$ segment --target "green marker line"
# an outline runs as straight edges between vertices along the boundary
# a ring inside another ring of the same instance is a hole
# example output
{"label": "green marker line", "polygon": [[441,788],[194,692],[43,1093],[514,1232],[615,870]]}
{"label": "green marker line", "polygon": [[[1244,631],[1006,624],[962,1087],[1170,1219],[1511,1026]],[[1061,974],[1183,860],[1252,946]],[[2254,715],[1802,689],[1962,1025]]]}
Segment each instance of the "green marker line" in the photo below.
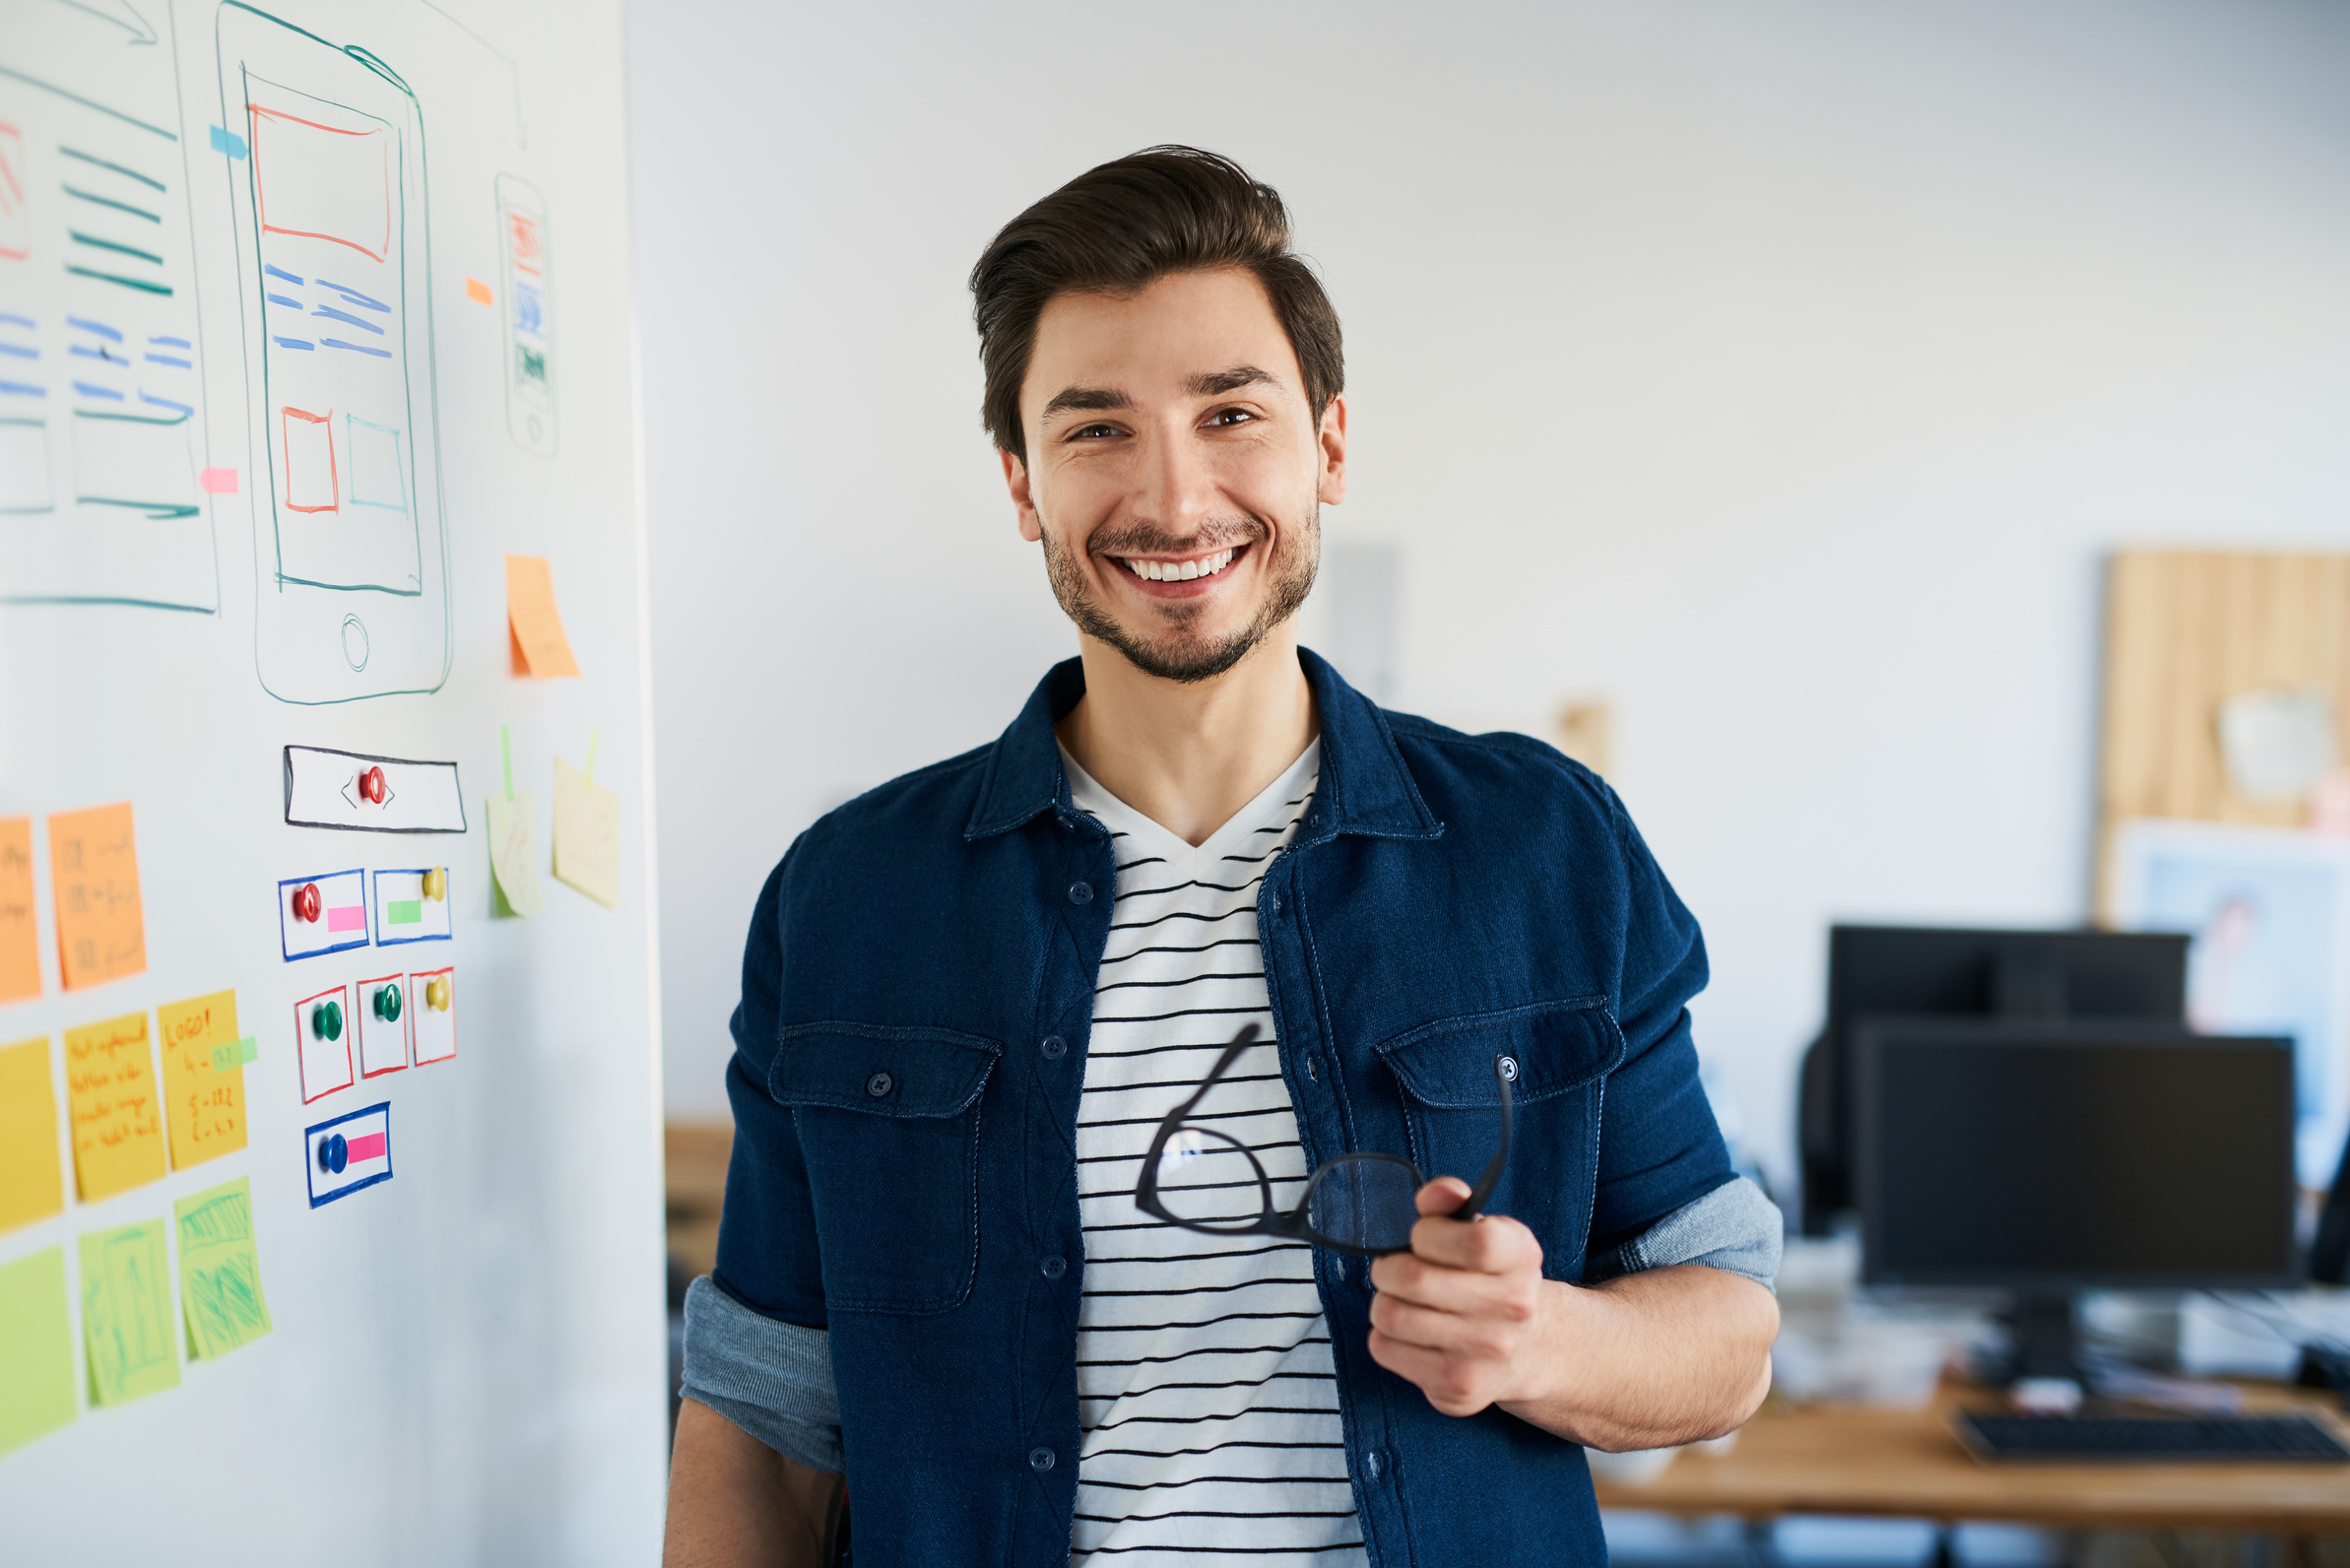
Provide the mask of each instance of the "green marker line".
{"label": "green marker line", "polygon": [[128,177],[161,193],[168,191],[165,184],[134,169],[76,149],[60,145],[58,150],[61,155]]}
{"label": "green marker line", "polygon": [[73,242],[83,245],[126,255],[162,266],[164,260],[161,255],[76,230],[69,230],[69,235]]}
{"label": "green marker line", "polygon": [[174,291],[169,286],[69,264],[63,269],[69,274],[111,283],[140,292],[166,296],[172,295]]}
{"label": "green marker line", "polygon": [[161,215],[130,204],[72,186],[60,184],[65,195],[90,203],[121,212],[160,225]]}

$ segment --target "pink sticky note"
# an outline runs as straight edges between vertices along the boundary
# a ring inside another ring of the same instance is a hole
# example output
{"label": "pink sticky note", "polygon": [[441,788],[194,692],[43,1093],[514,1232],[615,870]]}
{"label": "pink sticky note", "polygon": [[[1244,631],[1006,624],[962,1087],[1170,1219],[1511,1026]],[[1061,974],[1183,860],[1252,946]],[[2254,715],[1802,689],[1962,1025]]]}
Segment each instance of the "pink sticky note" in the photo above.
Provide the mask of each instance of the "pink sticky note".
{"label": "pink sticky note", "polygon": [[327,915],[327,925],[330,933],[336,933],[365,929],[365,914],[363,906],[345,906],[330,908]]}
{"label": "pink sticky note", "polygon": [[202,470],[199,477],[200,488],[206,494],[233,494],[239,491],[239,472],[233,468],[209,467]]}
{"label": "pink sticky note", "polygon": [[381,1157],[385,1151],[387,1139],[385,1133],[377,1132],[350,1139],[347,1145],[347,1155],[350,1162],[357,1162]]}

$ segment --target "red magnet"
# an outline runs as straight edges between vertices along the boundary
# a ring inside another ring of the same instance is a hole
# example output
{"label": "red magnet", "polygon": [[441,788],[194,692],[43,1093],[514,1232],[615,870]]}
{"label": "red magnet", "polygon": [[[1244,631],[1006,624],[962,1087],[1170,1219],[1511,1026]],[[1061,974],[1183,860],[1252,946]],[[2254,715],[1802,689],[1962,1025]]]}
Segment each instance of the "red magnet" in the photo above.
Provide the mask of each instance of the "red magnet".
{"label": "red magnet", "polygon": [[310,882],[297,889],[293,898],[293,909],[297,918],[306,923],[314,923],[319,920],[322,910],[322,897],[316,882]]}
{"label": "red magnet", "polygon": [[362,798],[372,803],[380,805],[386,800],[388,792],[384,773],[379,765],[368,769],[359,777],[359,791]]}

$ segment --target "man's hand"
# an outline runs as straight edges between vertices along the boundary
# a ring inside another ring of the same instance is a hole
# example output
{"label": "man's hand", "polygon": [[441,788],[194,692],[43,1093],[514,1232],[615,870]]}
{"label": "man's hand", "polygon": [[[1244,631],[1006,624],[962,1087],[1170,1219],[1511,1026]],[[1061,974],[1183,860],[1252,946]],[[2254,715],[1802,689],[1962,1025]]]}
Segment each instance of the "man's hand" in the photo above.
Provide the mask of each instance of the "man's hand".
{"label": "man's hand", "polygon": [[1730,1432],[1752,1415],[1769,1388],[1769,1348],[1778,1329],[1778,1305],[1768,1288],[1736,1274],[1692,1265],[1663,1268],[1585,1288],[1542,1277],[1542,1247],[1524,1223],[1497,1214],[1452,1220],[1470,1189],[1457,1178],[1443,1176],[1420,1189],[1410,1250],[1373,1263],[1370,1351],[1376,1362],[1420,1388],[1437,1410],[1466,1417],[1495,1405],[1545,1430],[1591,1447],[1618,1451],[1681,1443]]}

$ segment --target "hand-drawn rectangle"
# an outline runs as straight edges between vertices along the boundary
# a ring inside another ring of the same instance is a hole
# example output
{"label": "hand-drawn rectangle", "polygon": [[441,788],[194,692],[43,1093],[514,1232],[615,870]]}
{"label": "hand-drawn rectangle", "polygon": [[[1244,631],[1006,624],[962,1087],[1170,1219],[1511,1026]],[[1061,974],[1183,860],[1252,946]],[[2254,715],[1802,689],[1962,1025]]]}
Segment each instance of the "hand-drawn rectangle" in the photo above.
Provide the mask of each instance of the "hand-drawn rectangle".
{"label": "hand-drawn rectangle", "polygon": [[414,1001],[403,973],[395,973],[358,982],[356,989],[361,1077],[371,1078],[408,1068],[408,1040]]}
{"label": "hand-drawn rectangle", "polygon": [[377,507],[402,512],[407,510],[406,483],[401,455],[401,432],[397,428],[347,414],[346,421],[350,467],[350,502],[356,506]]}
{"label": "hand-drawn rectangle", "polygon": [[161,519],[194,516],[201,510],[188,415],[151,416],[77,409],[71,424],[75,498],[78,504],[119,508]]}
{"label": "hand-drawn rectangle", "polygon": [[303,1103],[307,1104],[352,1085],[355,1080],[351,1045],[352,1022],[349,987],[337,987],[304,999],[294,1005],[294,1025]]}
{"label": "hand-drawn rectangle", "polygon": [[340,486],[329,414],[313,413],[288,406],[280,409],[282,444],[285,464],[283,503],[288,510],[304,513],[336,512],[339,508]]}
{"label": "hand-drawn rectangle", "polygon": [[[276,889],[284,957],[288,961],[368,946],[363,871],[354,870],[287,879],[279,882]],[[315,901],[306,889],[317,888]]]}
{"label": "hand-drawn rectangle", "polygon": [[390,946],[428,941],[447,941],[452,937],[452,905],[448,890],[446,869],[440,869],[440,897],[431,897],[426,886],[429,869],[378,871],[371,875],[377,946]]}
{"label": "hand-drawn rectangle", "polygon": [[[467,828],[456,762],[416,760],[290,745],[285,750],[286,816],[289,824],[395,833],[463,833]],[[373,799],[362,785],[378,767],[383,775],[382,799]]]}
{"label": "hand-drawn rectangle", "polygon": [[453,1059],[457,1052],[454,1023],[454,966],[410,974],[409,994],[414,1010],[413,1057],[418,1066]]}
{"label": "hand-drawn rectangle", "polygon": [[309,1205],[314,1209],[392,1178],[393,1172],[390,1144],[390,1103],[385,1101],[305,1129],[305,1144]]}
{"label": "hand-drawn rectangle", "polygon": [[254,103],[250,108],[252,176],[260,226],[264,232],[321,239],[348,247],[379,263],[388,259],[392,240],[394,139],[381,123],[331,124]]}
{"label": "hand-drawn rectangle", "polygon": [[49,434],[45,420],[28,417],[0,418],[0,515],[34,515],[51,512],[56,504],[50,471]]}

